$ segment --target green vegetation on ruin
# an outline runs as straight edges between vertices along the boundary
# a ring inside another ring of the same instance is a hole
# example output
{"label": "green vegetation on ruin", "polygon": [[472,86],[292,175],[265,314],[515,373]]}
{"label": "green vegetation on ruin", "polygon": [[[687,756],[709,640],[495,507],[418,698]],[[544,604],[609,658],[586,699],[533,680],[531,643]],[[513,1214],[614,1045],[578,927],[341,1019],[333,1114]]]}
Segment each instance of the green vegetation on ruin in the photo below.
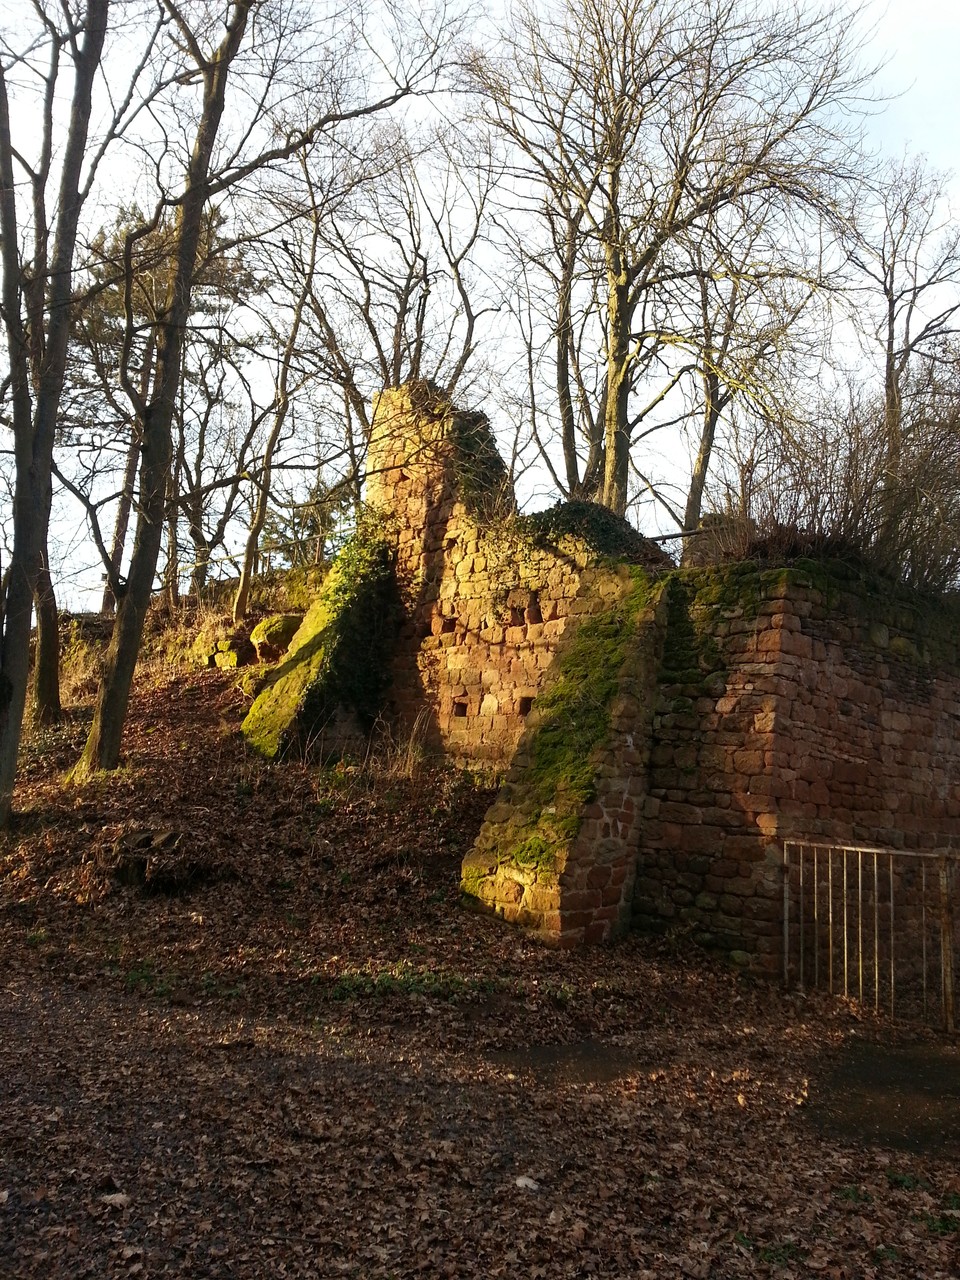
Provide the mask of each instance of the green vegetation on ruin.
{"label": "green vegetation on ruin", "polygon": [[448,437],[453,447],[453,462],[460,496],[469,513],[480,522],[503,516],[513,508],[513,499],[507,470],[499,453],[494,436],[485,415],[477,412],[459,412],[450,410]]}
{"label": "green vegetation on ruin", "polygon": [[[722,566],[704,570],[675,572],[667,577],[664,584],[667,634],[659,675],[661,683],[692,687],[694,691],[710,676],[724,667],[723,657],[712,630],[716,607],[752,609],[755,614],[760,599],[754,600],[755,585],[730,572],[741,566]],[[688,710],[693,706],[687,695],[674,710]]]}
{"label": "green vegetation on ruin", "polygon": [[369,729],[379,715],[390,680],[390,657],[400,615],[391,548],[378,522],[367,519],[343,547],[294,638],[285,659],[268,675],[268,682],[251,707],[242,727],[247,740],[260,754],[272,759],[295,747],[302,751],[340,711],[354,714],[362,728]]}
{"label": "green vegetation on ruin", "polygon": [[[712,626],[709,615],[716,611],[738,611],[741,617],[755,620],[763,603],[800,589],[817,593],[822,618],[833,616],[860,626],[858,644],[886,650],[891,658],[915,667],[933,663],[955,668],[958,664],[957,637],[960,633],[960,599],[928,595],[888,579],[860,558],[810,554],[778,562],[760,555],[754,558],[693,569],[683,569],[670,576],[684,582],[693,622],[704,635]],[[881,643],[885,630],[894,633]]]}
{"label": "green vegetation on ruin", "polygon": [[288,613],[275,613],[261,619],[250,634],[250,642],[255,646],[268,645],[276,649],[284,650],[288,647],[302,624],[302,615]]}
{"label": "green vegetation on ruin", "polygon": [[589,550],[600,556],[610,558],[623,563],[650,566],[660,553],[631,525],[608,508],[592,502],[571,501],[561,502],[546,510],[519,516],[516,522],[517,530],[531,538],[535,545],[542,547],[554,546],[566,537],[574,537],[583,542]]}
{"label": "green vegetation on ruin", "polygon": [[[596,797],[597,764],[593,754],[609,732],[611,706],[636,636],[641,610],[651,601],[651,580],[635,566],[622,597],[609,609],[584,621],[559,651],[546,682],[535,703],[531,723],[518,752],[528,760],[522,772],[508,784],[510,802],[527,818],[521,826],[511,825],[508,832],[509,846],[499,850],[499,860],[548,875],[555,871],[557,848],[573,839],[579,830],[583,807]],[[465,877],[462,887],[469,894],[479,887]]]}

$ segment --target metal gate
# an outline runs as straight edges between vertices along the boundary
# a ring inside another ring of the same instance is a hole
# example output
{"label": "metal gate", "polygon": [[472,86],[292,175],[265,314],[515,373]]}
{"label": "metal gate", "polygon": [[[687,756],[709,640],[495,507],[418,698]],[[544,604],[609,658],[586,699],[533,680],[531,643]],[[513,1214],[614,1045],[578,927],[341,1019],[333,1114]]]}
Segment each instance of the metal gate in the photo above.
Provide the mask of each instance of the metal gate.
{"label": "metal gate", "polygon": [[955,1019],[954,974],[957,961],[954,916],[957,900],[959,853],[906,851],[861,846],[796,841],[784,843],[783,884],[783,971],[786,987],[820,987],[898,1016],[940,1023],[952,1033]]}

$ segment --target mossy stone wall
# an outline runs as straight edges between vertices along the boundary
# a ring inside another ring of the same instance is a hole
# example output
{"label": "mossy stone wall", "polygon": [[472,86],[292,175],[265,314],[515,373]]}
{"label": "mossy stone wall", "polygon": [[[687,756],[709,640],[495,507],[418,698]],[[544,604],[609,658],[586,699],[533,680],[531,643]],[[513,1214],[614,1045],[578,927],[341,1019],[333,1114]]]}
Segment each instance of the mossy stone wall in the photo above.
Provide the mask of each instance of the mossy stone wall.
{"label": "mossy stone wall", "polygon": [[629,926],[646,782],[654,684],[664,629],[658,591],[643,574],[621,568],[616,576],[619,594],[606,608],[569,633],[545,679],[500,794],[463,866],[462,890],[468,902],[533,930],[546,940],[564,946],[608,940]]}
{"label": "mossy stone wall", "polygon": [[404,616],[389,671],[388,712],[460,762],[501,772],[507,779],[462,870],[465,899],[561,944],[608,939],[632,921],[644,928],[679,930],[742,961],[775,970],[780,962],[782,839],[800,837],[926,848],[960,839],[960,680],[957,615],[842,566],[800,561],[786,568],[752,563],[671,571],[658,551],[588,504],[517,518],[479,415],[459,415],[435,389],[421,384],[385,392],[376,407],[367,498],[384,512],[395,553]]}
{"label": "mossy stone wall", "polygon": [[579,503],[572,514],[544,513],[538,517],[518,517],[501,468],[490,460],[496,449],[480,416],[460,413],[428,384],[413,384],[383,392],[377,402],[368,457],[367,502],[382,512],[395,541],[404,620],[391,672],[390,710],[403,729],[424,733],[428,742],[462,763],[498,771],[508,768],[525,727],[526,719],[567,628],[607,608],[622,590],[607,547],[612,537],[628,542],[633,563],[663,564],[663,555],[604,510]]}
{"label": "mossy stone wall", "polygon": [[838,566],[819,564],[772,569],[748,564],[677,573],[667,586],[670,601],[656,712],[652,722],[650,767],[635,893],[635,919],[643,928],[678,929],[698,941],[775,972],[780,962],[782,919],[782,841],[799,838],[906,848],[937,848],[960,838],[960,670],[951,612]]}
{"label": "mossy stone wall", "polygon": [[322,588],[290,641],[286,656],[270,673],[241,726],[245,738],[258,753],[271,760],[290,751],[302,753],[312,746],[332,752],[367,734],[383,708],[389,678],[389,664],[399,620],[392,547],[377,528],[364,527],[347,543],[327,575]]}

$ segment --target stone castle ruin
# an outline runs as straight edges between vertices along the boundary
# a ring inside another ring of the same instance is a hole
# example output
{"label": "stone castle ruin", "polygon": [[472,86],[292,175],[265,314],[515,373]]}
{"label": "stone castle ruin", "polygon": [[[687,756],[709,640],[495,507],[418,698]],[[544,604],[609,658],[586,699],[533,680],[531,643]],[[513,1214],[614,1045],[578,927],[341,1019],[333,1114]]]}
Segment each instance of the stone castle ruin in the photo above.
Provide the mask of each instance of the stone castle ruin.
{"label": "stone castle ruin", "polygon": [[602,507],[572,502],[532,516],[517,516],[503,466],[482,415],[459,412],[431,386],[416,384],[382,393],[377,405],[368,461],[367,502],[380,518],[349,545],[244,723],[248,739],[268,757],[319,736],[336,746],[383,717],[461,763],[498,774],[503,785],[461,870],[464,899],[561,946],[606,941],[631,926],[684,929],[697,941],[762,969],[778,967],[783,909],[783,840],[800,838],[921,849],[951,846],[960,835],[960,691],[956,615],[847,567],[803,560],[784,566],[751,561],[678,570],[658,549]]}

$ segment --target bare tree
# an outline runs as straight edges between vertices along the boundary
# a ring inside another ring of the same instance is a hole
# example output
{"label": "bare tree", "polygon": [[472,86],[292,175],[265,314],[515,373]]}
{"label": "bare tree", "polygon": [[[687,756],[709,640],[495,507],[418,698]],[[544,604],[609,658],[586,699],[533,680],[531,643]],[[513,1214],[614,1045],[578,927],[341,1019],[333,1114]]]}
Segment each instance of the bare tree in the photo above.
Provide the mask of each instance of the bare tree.
{"label": "bare tree", "polygon": [[876,205],[863,202],[854,223],[850,259],[868,285],[855,290],[858,322],[875,345],[882,358],[883,418],[888,470],[895,474],[903,443],[904,393],[912,366],[918,362],[935,362],[943,356],[945,342],[957,334],[960,309],[960,230],[947,204],[947,176],[928,169],[921,159],[911,158],[887,165],[879,180]]}
{"label": "bare tree", "polygon": [[[677,375],[667,350],[678,341],[668,301],[685,279],[697,291],[697,271],[676,247],[720,225],[723,210],[761,198],[825,215],[835,211],[837,192],[857,171],[856,135],[841,125],[840,111],[855,112],[866,78],[856,66],[846,13],[835,9],[805,10],[799,3],[771,10],[737,0],[590,0],[585,4],[560,3],[548,16],[525,8],[507,39],[507,55],[478,63],[476,84],[485,97],[487,118],[509,143],[518,209],[527,208],[531,226],[548,219],[560,290],[554,333],[561,432],[567,457],[567,488],[577,479],[569,467],[572,407],[576,404],[588,357],[602,368],[602,501],[621,514],[627,508],[631,445],[639,427],[662,409],[664,387]],[[576,362],[570,359],[570,335],[577,329],[571,284],[581,280],[582,341]],[[587,471],[598,431],[587,419]]]}
{"label": "bare tree", "polygon": [[736,405],[760,423],[785,422],[798,414],[799,384],[805,374],[811,376],[811,361],[822,357],[826,327],[815,300],[831,284],[822,257],[807,249],[803,229],[786,225],[777,208],[755,201],[726,208],[721,227],[709,226],[704,234],[683,245],[691,266],[692,282],[677,299],[675,311],[689,317],[686,344],[691,361],[687,388],[691,412],[688,420],[696,445],[681,527],[688,532],[696,530],[702,514],[705,488],[719,430]]}
{"label": "bare tree", "polygon": [[[147,219],[135,205],[121,210],[113,225],[100,231],[88,246],[75,311],[60,431],[60,481],[86,511],[94,543],[101,550],[106,575],[102,612],[112,613],[123,586],[123,562],[134,499],[140,450],[135,407],[124,390],[122,372],[144,398],[149,392],[158,322],[170,280],[176,228],[171,214],[149,233],[137,236]],[[194,309],[185,339],[178,399],[176,465],[186,492],[171,492],[174,512],[180,506],[197,535],[195,561],[203,561],[207,507],[226,482],[210,483],[210,453],[234,453],[233,461],[217,460],[239,474],[248,461],[242,440],[225,439],[218,407],[244,381],[237,368],[246,327],[241,323],[238,336],[230,322],[257,291],[257,280],[245,266],[242,247],[223,239],[224,217],[214,205],[205,210],[194,288]],[[127,291],[124,252],[128,234],[135,240]],[[112,516],[112,538],[104,527],[105,518]]]}
{"label": "bare tree", "polygon": [[429,135],[420,142],[390,122],[350,149],[351,163],[346,166],[323,147],[304,153],[294,183],[271,196],[280,233],[261,239],[262,275],[277,281],[272,292],[287,318],[287,335],[278,352],[271,429],[256,477],[257,493],[234,610],[235,619],[244,614],[259,538],[268,515],[274,453],[289,412],[291,378],[299,385],[299,410],[329,424],[327,460],[338,499],[350,496],[359,504],[373,395],[383,387],[425,378],[451,391],[465,384],[476,349],[478,324],[491,305],[489,288],[478,289],[472,259],[484,227],[489,194],[498,174],[491,158],[466,165],[448,142]]}
{"label": "bare tree", "polygon": [[291,378],[294,374],[294,358],[299,346],[305,311],[313,284],[320,223],[318,217],[311,220],[306,252],[305,269],[301,274],[288,332],[277,362],[269,431],[263,448],[250,522],[245,543],[239,580],[233,603],[232,614],[235,625],[243,620],[247,612],[250,590],[257,565],[260,541],[267,518],[271,496],[274,461],[290,408]]}
{"label": "bare tree", "polygon": [[[154,583],[162,536],[172,458],[171,427],[175,416],[185,329],[190,315],[204,212],[208,204],[255,174],[282,163],[344,123],[378,113],[433,82],[438,71],[439,37],[423,31],[379,92],[370,93],[361,79],[351,82],[344,46],[321,45],[327,64],[329,98],[320,106],[304,82],[297,86],[309,101],[310,118],[292,121],[283,114],[291,99],[290,67],[298,67],[307,78],[320,72],[313,49],[313,68],[293,56],[308,53],[302,34],[291,28],[288,5],[260,0],[231,0],[222,22],[202,3],[192,10],[171,0],[162,0],[184,62],[179,84],[198,87],[192,142],[180,190],[165,189],[150,224],[127,237],[127,290],[132,288],[131,264],[136,241],[159,224],[165,209],[177,209],[171,274],[162,311],[158,319],[149,394],[144,397],[123,367],[124,389],[135,407],[140,447],[138,520],[130,565],[123,588],[89,736],[75,773],[80,777],[92,769],[116,767],[146,612]],[[236,80],[238,114],[220,142],[228,85]],[[163,138],[163,157],[173,161],[177,132],[172,129]],[[182,130],[183,103],[177,99],[178,130]],[[157,165],[158,177],[170,165]],[[276,107],[268,129],[270,106]]]}
{"label": "bare tree", "polygon": [[[43,567],[52,495],[52,460],[70,333],[74,260],[81,217],[105,149],[130,120],[133,89],[113,95],[116,110],[103,125],[97,141],[90,137],[94,92],[107,38],[109,0],[90,0],[76,6],[35,3],[29,15],[37,26],[16,49],[11,33],[3,32],[0,45],[0,262],[2,266],[2,307],[9,371],[15,462],[13,545],[4,594],[2,650],[0,654],[0,824],[9,818],[26,694],[32,603]],[[32,160],[30,145],[18,145],[12,132],[10,82],[21,77],[39,86],[40,141]],[[69,94],[69,116],[62,150],[54,145],[60,126],[60,98]],[[157,31],[156,23],[145,41],[148,54]],[[28,204],[25,217],[20,193]]]}

